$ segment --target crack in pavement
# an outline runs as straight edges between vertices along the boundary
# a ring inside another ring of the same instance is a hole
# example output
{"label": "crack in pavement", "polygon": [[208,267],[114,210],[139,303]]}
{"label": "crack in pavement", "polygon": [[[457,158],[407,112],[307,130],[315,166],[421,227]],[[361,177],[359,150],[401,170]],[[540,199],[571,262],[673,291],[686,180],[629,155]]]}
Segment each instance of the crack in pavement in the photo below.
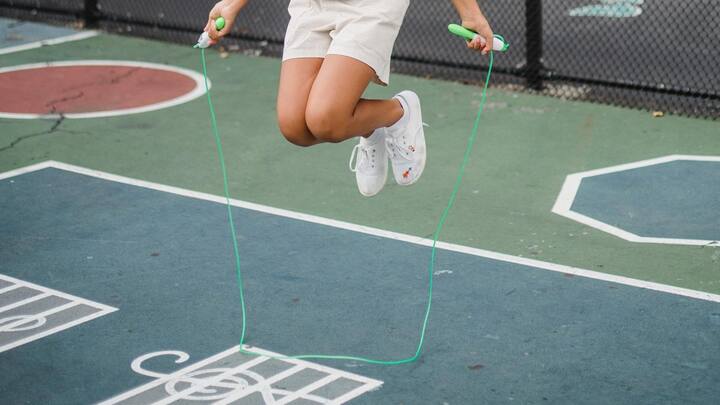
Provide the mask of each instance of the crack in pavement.
{"label": "crack in pavement", "polygon": [[62,89],[63,92],[65,92],[106,84],[116,84],[120,81],[129,77],[136,72],[143,68],[141,67],[134,67],[126,72],[109,78],[102,78],[96,79],[92,81],[87,82],[78,84],[73,86]]}
{"label": "crack in pavement", "polygon": [[[18,144],[27,139],[57,133],[82,134],[90,134],[86,131],[75,131],[59,129],[66,118],[65,114],[61,111],[57,111],[57,104],[69,101],[76,100],[85,96],[85,92],[80,89],[79,93],[48,101],[44,106],[51,107],[50,114],[59,114],[59,117],[54,121],[52,126],[48,130],[19,136],[7,145],[0,148],[0,153],[13,148]],[[77,90],[85,87],[89,87],[108,83],[111,84],[116,84],[132,75],[141,69],[141,67],[136,67],[124,73],[108,79],[102,79],[65,89],[63,91]]]}
{"label": "crack in pavement", "polygon": [[66,96],[58,99],[54,99],[50,101],[45,104],[45,107],[52,107],[51,113],[56,113],[57,111],[56,104],[57,104],[68,101],[76,100],[84,96],[86,94],[82,91],[81,90],[78,94],[70,96]]}
{"label": "crack in pavement", "polygon": [[3,147],[0,147],[0,153],[13,148],[18,144],[23,141],[30,138],[46,135],[50,135],[56,133],[81,134],[90,134],[86,131],[77,131],[65,130],[59,129],[60,125],[65,121],[66,117],[62,114],[60,114],[59,118],[53,122],[53,124],[49,130],[43,131],[20,136],[18,137],[9,144]]}
{"label": "crack in pavement", "polygon": [[113,84],[117,84],[120,80],[125,79],[129,77],[141,69],[140,67],[136,67],[131,69],[127,72],[114,78],[110,79],[109,83]]}

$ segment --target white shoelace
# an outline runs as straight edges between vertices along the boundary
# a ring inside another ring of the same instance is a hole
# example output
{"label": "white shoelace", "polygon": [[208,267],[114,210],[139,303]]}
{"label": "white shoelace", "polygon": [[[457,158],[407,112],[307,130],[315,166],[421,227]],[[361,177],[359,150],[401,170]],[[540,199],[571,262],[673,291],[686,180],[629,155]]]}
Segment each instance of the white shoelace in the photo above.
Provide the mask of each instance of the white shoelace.
{"label": "white shoelace", "polygon": [[411,158],[413,151],[406,146],[402,146],[398,144],[395,138],[388,136],[385,141],[387,150],[390,158],[394,159],[399,156],[406,160],[411,160]]}
{"label": "white shoelace", "polygon": [[[372,145],[364,146],[358,143],[351,152],[349,163],[349,168],[351,172],[357,172],[358,169],[362,170],[367,168],[367,163],[370,159],[370,152],[368,148],[378,146],[376,145]],[[355,162],[355,166],[353,166],[353,162]]]}
{"label": "white shoelace", "polygon": [[[412,160],[412,155],[415,151],[409,146],[407,146],[407,142],[403,142],[404,145],[399,145],[395,137],[390,136],[386,136],[385,143],[386,141],[386,146],[390,159],[394,159],[399,156],[406,160]],[[424,127],[430,127],[427,123],[423,122],[422,125]]]}

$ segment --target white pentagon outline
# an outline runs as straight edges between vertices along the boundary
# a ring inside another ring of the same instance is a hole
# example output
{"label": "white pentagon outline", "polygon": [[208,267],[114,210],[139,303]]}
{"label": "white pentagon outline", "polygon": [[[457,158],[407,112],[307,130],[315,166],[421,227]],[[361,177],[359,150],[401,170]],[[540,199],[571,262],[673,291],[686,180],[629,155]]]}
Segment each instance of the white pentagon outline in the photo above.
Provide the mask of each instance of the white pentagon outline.
{"label": "white pentagon outline", "polygon": [[661,157],[639,161],[582,172],[574,173],[567,176],[555,203],[553,207],[552,212],[631,242],[699,246],[720,246],[719,241],[709,240],[651,237],[644,237],[576,212],[571,209],[580,185],[583,178],[590,177],[661,164],[676,161],[699,161],[720,162],[720,156],[686,155],[669,155]]}
{"label": "white pentagon outline", "polygon": [[[195,82],[195,86],[191,91],[173,99],[138,107],[116,110],[99,111],[86,113],[74,113],[62,114],[66,119],[77,119],[111,117],[142,113],[168,108],[191,101],[205,94],[204,81],[203,75],[193,70],[168,65],[146,62],[123,60],[73,60],[71,61],[62,61],[27,64],[4,67],[0,68],[0,74],[9,72],[49,67],[78,66],[115,66],[138,67],[166,71],[181,74],[190,78]],[[42,114],[10,113],[0,111],[0,118],[17,119],[59,119],[61,114]],[[212,87],[208,78],[208,88]]]}

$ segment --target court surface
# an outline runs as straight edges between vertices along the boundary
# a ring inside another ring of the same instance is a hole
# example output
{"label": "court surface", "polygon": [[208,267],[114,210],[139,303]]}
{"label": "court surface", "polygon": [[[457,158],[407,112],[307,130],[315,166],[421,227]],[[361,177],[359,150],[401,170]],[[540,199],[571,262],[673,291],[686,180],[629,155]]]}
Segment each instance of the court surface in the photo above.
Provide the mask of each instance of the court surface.
{"label": "court surface", "polygon": [[[417,364],[383,367],[345,361],[279,360],[237,353],[241,316],[222,188],[202,90],[198,90],[199,53],[189,47],[102,34],[81,40],[5,53],[0,62],[0,374],[0,403],[350,403],[375,404],[561,403],[708,404],[720,395],[720,198],[720,144],[715,122],[675,117],[654,118],[644,112],[492,90],[479,139],[460,195],[443,233],[434,276],[435,291],[425,350]],[[370,88],[370,97],[388,96],[404,88],[414,88],[422,97],[430,153],[426,174],[418,184],[407,189],[390,184],[377,198],[362,199],[346,166],[352,143],[301,149],[285,143],[274,124],[274,106],[279,60],[232,55],[225,59],[210,51],[208,62],[227,158],[248,303],[248,344],[265,354],[346,354],[393,360],[413,354],[425,306],[430,235],[447,198],[479,98],[478,87],[395,75],[389,88]],[[27,112],[12,98],[55,69],[80,69],[77,82],[23,98]]]}

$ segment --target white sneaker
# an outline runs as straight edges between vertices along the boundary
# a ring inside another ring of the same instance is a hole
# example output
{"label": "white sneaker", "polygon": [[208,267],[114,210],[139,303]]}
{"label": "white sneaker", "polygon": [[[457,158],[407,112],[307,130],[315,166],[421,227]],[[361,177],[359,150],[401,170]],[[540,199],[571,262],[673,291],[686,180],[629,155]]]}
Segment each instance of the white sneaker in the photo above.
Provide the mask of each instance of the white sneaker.
{"label": "white sneaker", "polygon": [[[385,128],[378,128],[369,138],[361,137],[359,143],[353,148],[349,163],[350,170],[355,172],[358,189],[362,195],[369,197],[375,195],[381,191],[385,184],[388,170],[387,157],[385,142],[386,133]],[[353,168],[353,161],[355,161],[355,165]]]}
{"label": "white sneaker", "polygon": [[393,97],[400,101],[404,110],[404,115],[399,121],[386,129],[386,147],[392,163],[394,177],[397,183],[404,186],[410,185],[418,181],[422,174],[425,166],[427,156],[420,102],[416,93],[406,90]]}

